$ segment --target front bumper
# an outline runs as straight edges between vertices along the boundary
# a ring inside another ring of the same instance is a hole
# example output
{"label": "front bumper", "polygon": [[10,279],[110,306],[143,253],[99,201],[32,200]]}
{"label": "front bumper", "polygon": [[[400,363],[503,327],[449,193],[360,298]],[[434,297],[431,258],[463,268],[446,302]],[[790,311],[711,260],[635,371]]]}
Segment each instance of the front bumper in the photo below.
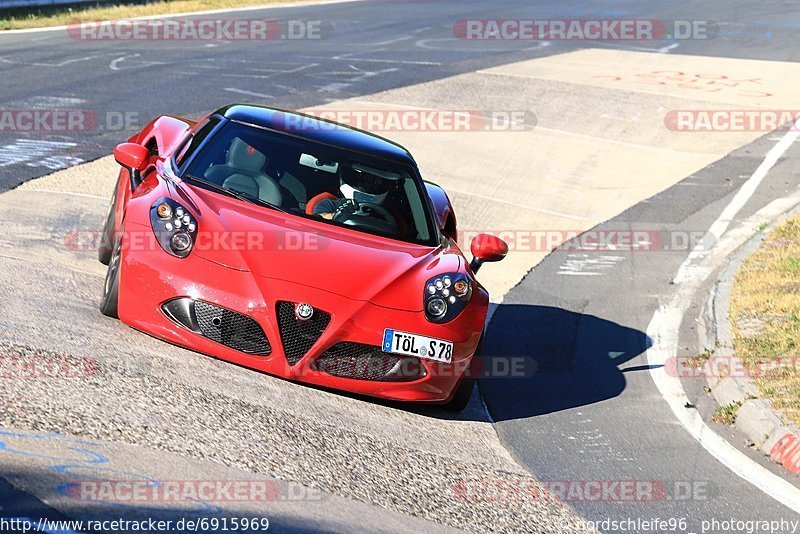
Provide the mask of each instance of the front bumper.
{"label": "front bumper", "polygon": [[[460,316],[448,324],[439,325],[428,322],[423,313],[384,308],[368,302],[353,300],[335,293],[296,283],[263,277],[217,264],[194,254],[184,259],[173,258],[156,247],[143,247],[147,250],[123,251],[119,295],[119,318],[132,327],[181,346],[290,380],[398,401],[441,403],[450,399],[474,354],[483,329],[487,308],[485,293],[473,295],[474,300]],[[452,364],[420,360],[425,376],[408,381],[370,380],[337,376],[325,371],[326,366],[314,364],[331,348],[345,342],[381,347],[385,327],[454,342]],[[254,355],[231,348],[182,325],[164,312],[163,305],[177,298],[187,298],[212,304],[249,317],[261,326],[271,349],[268,355]],[[305,302],[330,314],[330,320],[316,341],[298,360],[295,354],[288,358],[282,342],[277,307],[280,301]],[[325,279],[325,283],[335,291],[337,281]]]}

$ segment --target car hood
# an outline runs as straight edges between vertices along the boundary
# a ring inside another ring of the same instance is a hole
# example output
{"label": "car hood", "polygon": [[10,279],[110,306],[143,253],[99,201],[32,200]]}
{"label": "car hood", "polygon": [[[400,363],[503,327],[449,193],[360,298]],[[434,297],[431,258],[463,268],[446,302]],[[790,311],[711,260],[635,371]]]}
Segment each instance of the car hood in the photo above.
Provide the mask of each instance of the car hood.
{"label": "car hood", "polygon": [[354,300],[365,301],[384,307],[412,311],[423,311],[422,297],[425,282],[432,277],[445,272],[457,272],[461,266],[461,255],[454,242],[438,247],[416,245],[370,235],[251,204],[213,192],[183,184],[177,190],[177,199],[198,214],[198,232],[196,248],[193,253],[210,261],[238,270],[249,271],[258,276],[292,282],[334,293]]}

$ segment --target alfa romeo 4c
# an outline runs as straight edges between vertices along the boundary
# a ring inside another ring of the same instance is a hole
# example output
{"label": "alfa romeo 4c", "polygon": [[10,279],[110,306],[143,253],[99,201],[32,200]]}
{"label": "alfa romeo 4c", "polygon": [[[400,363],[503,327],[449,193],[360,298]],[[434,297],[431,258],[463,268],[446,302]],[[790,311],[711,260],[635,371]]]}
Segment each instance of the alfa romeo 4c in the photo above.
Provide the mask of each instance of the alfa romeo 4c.
{"label": "alfa romeo 4c", "polygon": [[471,365],[483,335],[489,295],[474,276],[483,262],[501,260],[509,250],[504,242],[484,233],[471,242],[471,263],[457,246],[456,216],[444,189],[423,179],[411,154],[400,145],[363,131],[295,112],[245,105],[230,105],[198,121],[162,115],[113,151],[122,168],[106,221],[98,259],[108,265],[100,311],[146,333],[196,351],[291,380],[390,400],[442,404],[459,411],[468,401],[475,380]]}

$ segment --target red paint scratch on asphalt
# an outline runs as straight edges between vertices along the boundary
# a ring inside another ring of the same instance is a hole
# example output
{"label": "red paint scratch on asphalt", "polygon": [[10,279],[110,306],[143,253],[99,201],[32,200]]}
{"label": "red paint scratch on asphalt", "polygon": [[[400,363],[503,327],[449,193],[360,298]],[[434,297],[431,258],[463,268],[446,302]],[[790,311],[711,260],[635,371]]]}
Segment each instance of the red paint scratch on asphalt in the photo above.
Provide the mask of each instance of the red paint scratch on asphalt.
{"label": "red paint scratch on asphalt", "polygon": [[592,78],[605,78],[614,81],[628,81],[643,84],[654,85],[676,89],[686,89],[712,93],[723,92],[734,92],[740,96],[761,98],[774,96],[771,92],[762,89],[764,80],[760,78],[734,78],[727,75],[715,73],[697,73],[677,71],[661,70],[657,71],[636,73],[632,77],[619,74],[596,75]]}

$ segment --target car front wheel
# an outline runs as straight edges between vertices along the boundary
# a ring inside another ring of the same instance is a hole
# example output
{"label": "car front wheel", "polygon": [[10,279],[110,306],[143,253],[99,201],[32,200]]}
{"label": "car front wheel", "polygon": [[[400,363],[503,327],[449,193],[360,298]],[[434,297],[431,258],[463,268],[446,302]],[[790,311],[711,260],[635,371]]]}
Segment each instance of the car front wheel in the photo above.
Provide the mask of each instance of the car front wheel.
{"label": "car front wheel", "polygon": [[113,249],[115,242],[114,228],[117,197],[117,189],[115,188],[107,215],[105,224],[102,232],[101,239],[98,249],[98,258],[101,263],[105,265],[109,265],[113,253]]}
{"label": "car front wheel", "polygon": [[469,403],[476,381],[472,371],[478,364],[475,363],[477,359],[482,357],[483,349],[483,339],[485,334],[483,334],[479,342],[472,360],[457,388],[456,392],[451,400],[443,406],[446,410],[454,412],[460,412],[464,410]]}
{"label": "car front wheel", "polygon": [[103,295],[100,304],[100,310],[104,315],[114,318],[118,318],[118,300],[119,274],[121,262],[122,232],[117,238],[111,254],[105,279]]}
{"label": "car front wheel", "polygon": [[470,377],[464,377],[459,384],[457,391],[451,400],[443,406],[447,411],[460,412],[464,410],[468,404],[471,398],[475,383],[475,379]]}

